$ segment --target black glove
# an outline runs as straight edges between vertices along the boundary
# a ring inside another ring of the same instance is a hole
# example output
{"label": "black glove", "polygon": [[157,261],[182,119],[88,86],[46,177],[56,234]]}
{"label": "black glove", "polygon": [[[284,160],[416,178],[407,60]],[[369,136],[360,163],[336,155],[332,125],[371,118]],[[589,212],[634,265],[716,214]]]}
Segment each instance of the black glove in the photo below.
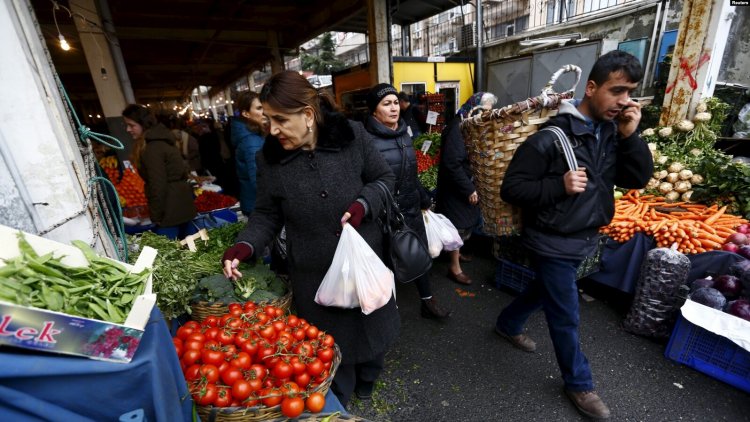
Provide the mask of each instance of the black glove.
{"label": "black glove", "polygon": [[225,251],[222,258],[221,262],[222,266],[226,260],[232,261],[236,259],[240,261],[244,261],[248,259],[252,256],[254,251],[252,246],[246,243],[237,243]]}

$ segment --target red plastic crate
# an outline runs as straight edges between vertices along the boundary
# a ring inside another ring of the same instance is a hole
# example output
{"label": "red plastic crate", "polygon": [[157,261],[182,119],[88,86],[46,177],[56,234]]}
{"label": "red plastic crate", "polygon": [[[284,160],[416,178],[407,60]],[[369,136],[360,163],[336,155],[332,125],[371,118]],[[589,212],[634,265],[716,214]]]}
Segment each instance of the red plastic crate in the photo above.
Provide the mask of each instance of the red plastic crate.
{"label": "red plastic crate", "polygon": [[665,352],[667,358],[695,369],[717,379],[734,386],[746,392],[750,392],[750,353],[730,340],[697,326],[680,316],[677,321]]}

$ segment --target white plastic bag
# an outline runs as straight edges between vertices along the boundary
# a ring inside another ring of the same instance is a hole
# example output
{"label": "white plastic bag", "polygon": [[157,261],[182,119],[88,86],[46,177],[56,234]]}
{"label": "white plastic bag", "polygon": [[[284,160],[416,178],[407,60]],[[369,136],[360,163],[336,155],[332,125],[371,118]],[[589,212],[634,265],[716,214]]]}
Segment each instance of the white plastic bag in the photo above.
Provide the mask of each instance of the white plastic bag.
{"label": "white plastic bag", "polygon": [[[423,213],[423,218],[425,223],[425,227],[427,232],[428,242],[430,238],[430,232],[433,232],[433,235],[440,239],[441,246],[441,250],[452,251],[460,249],[463,245],[463,240],[455,227],[448,218],[443,215],[428,210]],[[430,252],[432,255],[432,246],[430,246]]]}
{"label": "white plastic bag", "polygon": [[358,232],[348,224],[345,223],[332,262],[318,289],[315,298],[315,302],[321,305],[345,308],[352,308],[361,307],[363,314],[367,315],[385,305],[395,293],[395,284],[393,274],[384,264]]}
{"label": "white plastic bag", "polygon": [[426,234],[428,242],[428,250],[431,257],[435,258],[440,255],[443,248],[443,244],[440,236],[439,229],[432,222],[432,218],[427,216],[425,211],[423,213],[423,217]]}

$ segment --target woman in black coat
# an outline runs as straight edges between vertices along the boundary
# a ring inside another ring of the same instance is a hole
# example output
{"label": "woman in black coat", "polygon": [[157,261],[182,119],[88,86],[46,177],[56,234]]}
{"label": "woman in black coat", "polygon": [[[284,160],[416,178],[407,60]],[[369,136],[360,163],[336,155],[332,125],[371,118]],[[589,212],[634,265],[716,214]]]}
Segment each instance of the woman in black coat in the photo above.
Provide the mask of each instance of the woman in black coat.
{"label": "woman in black coat", "polygon": [[[407,225],[418,233],[423,242],[427,246],[427,239],[421,210],[428,210],[431,205],[431,199],[417,178],[417,168],[416,155],[404,120],[400,118],[398,94],[394,87],[388,84],[378,84],[368,92],[367,103],[370,112],[365,127],[374,139],[374,143],[385,159],[396,177],[394,196],[405,219]],[[439,305],[432,294],[428,273],[415,280],[421,300],[421,315],[426,318],[447,318],[451,313]]]}
{"label": "woman in black coat", "polygon": [[[474,184],[473,176],[460,127],[461,121],[469,116],[474,112],[483,111],[491,108],[496,102],[496,98],[492,93],[478,92],[470,97],[459,110],[453,119],[441,134],[441,155],[438,173],[436,203],[436,211],[446,216],[456,228],[464,241],[468,240],[472,233],[480,224],[480,210],[478,206],[479,197]],[[471,259],[462,255],[460,249],[449,252],[450,260],[448,277],[458,283],[463,284],[471,284],[472,280],[462,271],[461,262],[467,262]]]}
{"label": "woman in black coat", "polygon": [[374,146],[361,124],[351,122],[335,110],[333,101],[326,94],[319,94],[311,84],[297,72],[285,71],[275,75],[265,83],[260,96],[265,115],[270,121],[269,135],[257,157],[257,194],[255,208],[249,216],[247,226],[237,237],[237,243],[226,251],[222,259],[225,276],[235,279],[242,276],[236,269],[239,262],[253,258],[264,250],[285,225],[289,271],[295,308],[299,316],[333,335],[342,352],[342,362],[335,375],[331,389],[345,407],[353,391],[361,398],[369,396],[376,380],[383,368],[385,353],[398,337],[400,322],[394,296],[384,306],[367,315],[359,308],[349,309],[321,306],[313,299],[333,259],[343,224],[350,223],[379,256],[383,249],[383,235],[373,217],[379,215],[385,196],[378,186],[379,180],[392,189],[394,176]]}

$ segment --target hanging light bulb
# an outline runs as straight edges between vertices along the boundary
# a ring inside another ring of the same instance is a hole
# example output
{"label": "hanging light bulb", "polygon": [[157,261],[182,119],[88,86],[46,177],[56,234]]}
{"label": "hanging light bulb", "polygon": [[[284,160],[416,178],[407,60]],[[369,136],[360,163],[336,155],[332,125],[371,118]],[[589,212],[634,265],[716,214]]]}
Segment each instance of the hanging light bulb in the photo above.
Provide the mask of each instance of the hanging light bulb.
{"label": "hanging light bulb", "polygon": [[72,48],[70,46],[62,34],[59,34],[59,40],[60,46],[64,51],[68,51]]}

